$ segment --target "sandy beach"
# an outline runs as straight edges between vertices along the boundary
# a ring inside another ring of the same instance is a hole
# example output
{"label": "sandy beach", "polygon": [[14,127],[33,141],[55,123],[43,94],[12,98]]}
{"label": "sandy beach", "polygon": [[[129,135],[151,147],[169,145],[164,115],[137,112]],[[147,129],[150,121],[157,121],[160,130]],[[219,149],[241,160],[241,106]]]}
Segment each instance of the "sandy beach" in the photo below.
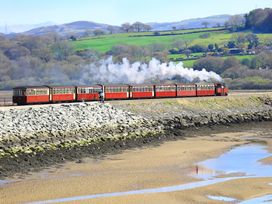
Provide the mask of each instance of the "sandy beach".
{"label": "sandy beach", "polygon": [[[17,175],[17,178],[12,178],[13,182],[3,185],[0,189],[0,200],[6,203],[14,203],[36,201],[41,201],[53,199],[94,194],[116,192],[177,185],[198,181],[198,179],[192,176],[196,174],[196,163],[210,158],[214,158],[227,151],[237,146],[253,142],[264,143],[271,149],[271,122],[265,123],[257,123],[249,128],[239,132],[226,131],[213,134],[202,135],[181,140],[166,142],[158,146],[152,146],[127,150],[114,155],[107,155],[102,158],[88,158],[80,160],[76,162],[68,162],[62,165],[46,169],[40,172],[33,172],[28,175]],[[240,200],[267,194],[272,191],[272,186],[267,184],[272,182],[272,178],[244,178],[188,190],[173,192],[100,198],[89,200],[83,200],[79,203],[127,203],[169,203],[203,203],[207,202],[212,203],[220,203],[217,201],[212,201],[207,198],[207,194],[213,194],[234,197]],[[77,203],[79,202],[67,202],[70,203]]]}

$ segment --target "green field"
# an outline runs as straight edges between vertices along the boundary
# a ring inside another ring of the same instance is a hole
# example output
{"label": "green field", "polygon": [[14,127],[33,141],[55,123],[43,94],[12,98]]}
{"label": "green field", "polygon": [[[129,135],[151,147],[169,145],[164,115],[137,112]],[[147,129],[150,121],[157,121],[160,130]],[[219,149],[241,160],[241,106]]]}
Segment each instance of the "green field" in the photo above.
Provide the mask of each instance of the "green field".
{"label": "green field", "polygon": [[[184,62],[183,60],[184,67],[190,68],[194,66],[193,65],[196,60],[185,60]],[[253,55],[246,55],[242,56],[236,55],[238,56],[232,56],[234,57],[241,61],[244,59],[251,59],[255,56]],[[225,57],[220,57],[221,59],[225,59],[229,57],[233,57],[231,56],[223,56]],[[172,58],[172,55],[169,55],[170,58]],[[198,52],[197,54],[199,54]],[[174,56],[176,56],[175,54]]]}
{"label": "green field", "polygon": [[[126,33],[107,35],[102,35],[104,36],[86,38],[71,42],[76,50],[82,50],[89,49],[96,50],[102,53],[109,51],[113,46],[118,45],[128,45],[145,46],[156,43],[163,44],[171,48],[171,43],[177,40],[189,40],[191,45],[198,44],[207,46],[208,44],[212,44],[216,43],[221,46],[225,44],[226,42],[230,40],[233,34],[226,30],[222,31],[218,31],[218,29],[214,28],[213,31],[205,32],[205,29],[184,30],[174,31],[161,32],[160,31],[161,35],[166,34],[172,34],[174,35],[160,36],[154,36],[152,32],[130,33]],[[257,34],[261,42],[268,38],[272,38],[272,34]],[[201,34],[202,35],[206,33],[210,33],[210,37],[206,38],[200,38]],[[192,32],[196,32],[199,31],[199,33],[189,33]]]}

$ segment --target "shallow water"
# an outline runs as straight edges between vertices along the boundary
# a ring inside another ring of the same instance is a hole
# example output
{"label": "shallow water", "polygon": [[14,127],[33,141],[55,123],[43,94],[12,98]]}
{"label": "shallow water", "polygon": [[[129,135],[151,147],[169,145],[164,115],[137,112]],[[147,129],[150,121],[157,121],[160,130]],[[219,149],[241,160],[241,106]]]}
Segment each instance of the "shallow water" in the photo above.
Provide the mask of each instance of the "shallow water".
{"label": "shallow water", "polygon": [[229,197],[221,196],[208,195],[207,197],[212,200],[223,201],[228,202],[232,202],[237,201],[237,199]]}
{"label": "shallow water", "polygon": [[6,184],[10,183],[12,181],[4,180],[0,180],[0,187],[5,185]]}
{"label": "shallow water", "polygon": [[272,202],[272,193],[271,195],[267,195],[260,197],[255,198],[248,200],[240,202],[239,204],[263,204],[261,203],[266,204],[271,204]]}
{"label": "shallow water", "polygon": [[253,144],[251,145],[247,145],[235,148],[229,151],[217,158],[208,160],[198,163],[198,165],[212,170],[214,171],[202,171],[204,172],[199,171],[198,177],[204,179],[211,179],[216,177],[222,174],[242,174],[246,176],[267,177],[272,177],[272,165],[264,165],[259,161],[264,158],[272,156],[272,154],[267,151],[265,146],[261,145]]}
{"label": "shallow water", "polygon": [[[198,170],[196,177],[204,179],[202,181],[196,182],[179,185],[156,188],[145,189],[110,193],[94,194],[83,196],[78,196],[67,198],[62,198],[51,200],[35,202],[32,202],[32,204],[48,203],[57,203],[71,201],[76,201],[97,198],[101,198],[118,196],[131,195],[158,193],[170,192],[186,190],[206,186],[236,179],[245,178],[253,178],[268,177],[272,177],[272,165],[263,165],[259,160],[267,157],[272,156],[272,154],[267,151],[265,146],[256,144],[252,145],[248,145],[237,147],[223,154],[217,158],[208,160],[199,163],[197,164],[205,168],[212,169],[211,171],[204,171]],[[218,178],[219,175],[224,175],[224,178]],[[241,176],[232,176],[236,174],[243,175]]]}

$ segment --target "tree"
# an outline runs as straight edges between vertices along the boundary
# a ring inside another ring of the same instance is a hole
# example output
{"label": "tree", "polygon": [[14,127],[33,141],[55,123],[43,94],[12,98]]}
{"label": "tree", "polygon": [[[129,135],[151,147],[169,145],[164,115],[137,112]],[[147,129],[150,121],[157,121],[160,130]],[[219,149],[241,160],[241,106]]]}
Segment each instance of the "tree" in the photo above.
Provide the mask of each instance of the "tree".
{"label": "tree", "polygon": [[139,32],[144,30],[145,24],[144,24],[140,22],[136,22],[132,24],[132,27],[134,31]]}
{"label": "tree", "polygon": [[185,51],[184,49],[184,54],[185,54],[187,58],[189,58],[192,52],[190,51],[192,50],[187,49]]}
{"label": "tree", "polygon": [[105,33],[103,30],[97,29],[93,31],[94,35],[97,36],[104,35]]}
{"label": "tree", "polygon": [[77,40],[77,37],[75,35],[71,35],[73,36],[70,36],[70,40],[75,41]]}
{"label": "tree", "polygon": [[113,34],[115,30],[114,26],[108,26],[107,29],[111,35],[112,34]]}
{"label": "tree", "polygon": [[213,71],[220,74],[224,70],[221,70],[223,62],[220,58],[216,57],[209,57],[211,56],[207,57],[201,58],[194,63],[193,68],[197,70],[202,70],[204,68],[208,71]]}
{"label": "tree", "polygon": [[231,49],[231,48],[235,48],[236,46],[236,45],[235,41],[230,41],[227,43],[227,47]]}
{"label": "tree", "polygon": [[220,49],[218,44],[216,42],[214,45],[214,49],[217,51],[219,51],[219,49]]}
{"label": "tree", "polygon": [[231,38],[233,42],[234,40],[237,45],[240,44],[244,44],[247,40],[246,34],[242,33],[237,33],[239,34],[233,34]]}
{"label": "tree", "polygon": [[222,67],[221,71],[224,71],[229,68],[234,67],[239,67],[240,65],[240,64],[239,60],[234,57],[227,57],[229,58],[225,59],[222,65]]}
{"label": "tree", "polygon": [[208,47],[208,48],[211,52],[212,50],[213,52],[214,46],[213,44],[209,44]]}
{"label": "tree", "polygon": [[31,55],[30,51],[26,48],[22,46],[16,46],[14,47],[13,47],[9,49],[7,49],[4,53],[8,58],[12,60],[16,60],[20,58],[21,57],[29,56]]}
{"label": "tree", "polygon": [[228,21],[227,20],[224,24],[224,26],[227,30],[230,26],[230,25]]}
{"label": "tree", "polygon": [[186,45],[184,40],[177,40],[173,42],[172,45],[174,48],[183,50],[184,49],[186,48]]}
{"label": "tree", "polygon": [[195,45],[189,47],[189,48],[193,53],[206,52],[207,51],[207,47],[203,45],[199,45],[197,44]]}
{"label": "tree", "polygon": [[121,25],[121,28],[123,31],[128,33],[130,31],[131,27],[130,23],[125,23]]}
{"label": "tree", "polygon": [[256,47],[260,44],[259,41],[259,39],[257,35],[252,33],[249,34],[248,35],[247,33],[246,38],[249,44],[248,47],[250,49]]}
{"label": "tree", "polygon": [[146,24],[145,23],[143,27],[144,31],[148,31],[152,30],[152,27],[150,25]]}
{"label": "tree", "polygon": [[208,22],[202,22],[201,24],[206,28],[207,28],[210,23]]}
{"label": "tree", "polygon": [[234,15],[233,17],[232,15],[228,21],[228,27],[232,32],[233,30],[233,32],[243,28],[245,27],[245,18],[243,16],[239,15]]}
{"label": "tree", "polygon": [[251,29],[254,31],[269,33],[271,33],[272,31],[272,9],[270,8],[266,8],[264,9],[256,9],[245,15],[246,22],[245,25],[246,29]]}
{"label": "tree", "polygon": [[72,54],[73,50],[73,48],[68,42],[59,40],[53,44],[52,47],[53,54],[55,59],[59,61],[66,60],[68,56]]}
{"label": "tree", "polygon": [[159,31],[155,31],[154,33],[153,31],[153,35],[156,36],[160,36],[160,32]]}
{"label": "tree", "polygon": [[176,26],[174,26],[173,25],[172,30],[176,31],[174,30],[177,30]]}

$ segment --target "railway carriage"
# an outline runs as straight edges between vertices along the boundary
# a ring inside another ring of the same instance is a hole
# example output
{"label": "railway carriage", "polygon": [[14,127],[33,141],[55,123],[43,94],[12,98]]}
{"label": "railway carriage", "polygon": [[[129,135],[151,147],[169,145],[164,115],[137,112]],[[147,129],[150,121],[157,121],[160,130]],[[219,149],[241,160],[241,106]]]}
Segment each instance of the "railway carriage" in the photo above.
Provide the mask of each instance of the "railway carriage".
{"label": "railway carriage", "polygon": [[214,96],[216,95],[215,90],[215,84],[211,83],[197,83],[196,86],[196,95],[199,96]]}
{"label": "railway carriage", "polygon": [[103,90],[101,89],[103,89],[101,85],[96,85],[94,86],[77,86],[76,89],[76,100],[79,101],[96,101],[100,100],[100,95],[99,95]]}
{"label": "railway carriage", "polygon": [[47,103],[51,102],[50,101],[49,93],[50,91],[49,87],[45,86],[22,86],[20,87],[15,87],[13,90],[13,102],[19,105],[30,104]]}
{"label": "railway carriage", "polygon": [[19,105],[52,103],[63,102],[88,101],[97,101],[102,99],[103,95],[105,100],[132,99],[159,98],[191,97],[210,96],[224,96],[228,95],[229,89],[222,83],[198,83],[196,84],[181,84],[147,85],[101,85],[79,86],[27,86],[15,87],[13,90],[13,102]]}
{"label": "railway carriage", "polygon": [[155,97],[158,98],[168,98],[175,97],[177,96],[176,85],[174,84],[166,84],[164,85],[155,85]]}
{"label": "railway carriage", "polygon": [[104,88],[104,98],[105,100],[122,99],[129,99],[129,92],[130,88],[129,85],[105,85]]}
{"label": "railway carriage", "polygon": [[196,96],[196,85],[194,84],[177,84],[177,97],[191,97]]}
{"label": "railway carriage", "polygon": [[76,91],[75,86],[50,86],[50,101],[54,102],[52,103],[59,102],[70,102],[75,101],[76,97]]}
{"label": "railway carriage", "polygon": [[130,86],[130,98],[134,99],[147,98],[154,98],[155,94],[155,86],[153,85],[132,85],[134,86]]}

